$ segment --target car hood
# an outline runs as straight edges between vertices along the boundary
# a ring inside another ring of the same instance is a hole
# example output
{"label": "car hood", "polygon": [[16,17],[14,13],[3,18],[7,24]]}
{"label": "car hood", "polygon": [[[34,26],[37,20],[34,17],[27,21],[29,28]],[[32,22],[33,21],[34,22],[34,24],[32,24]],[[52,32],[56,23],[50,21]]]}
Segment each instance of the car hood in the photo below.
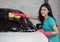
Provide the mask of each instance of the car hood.
{"label": "car hood", "polygon": [[47,37],[38,31],[34,32],[1,32],[0,35],[0,42],[48,42],[48,41]]}

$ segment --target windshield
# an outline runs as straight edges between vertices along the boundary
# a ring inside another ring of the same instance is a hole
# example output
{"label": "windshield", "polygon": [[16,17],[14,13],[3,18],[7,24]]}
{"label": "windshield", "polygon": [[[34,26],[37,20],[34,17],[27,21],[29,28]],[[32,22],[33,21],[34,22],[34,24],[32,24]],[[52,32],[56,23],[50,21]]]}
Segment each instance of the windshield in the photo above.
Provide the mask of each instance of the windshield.
{"label": "windshield", "polygon": [[35,32],[37,29],[30,20],[29,18],[23,19],[22,17],[18,20],[14,18],[9,18],[8,15],[9,12],[15,12],[24,13],[21,11],[13,9],[1,8],[0,9],[0,32],[6,32],[10,31],[13,32],[20,32],[18,31],[23,32]]}

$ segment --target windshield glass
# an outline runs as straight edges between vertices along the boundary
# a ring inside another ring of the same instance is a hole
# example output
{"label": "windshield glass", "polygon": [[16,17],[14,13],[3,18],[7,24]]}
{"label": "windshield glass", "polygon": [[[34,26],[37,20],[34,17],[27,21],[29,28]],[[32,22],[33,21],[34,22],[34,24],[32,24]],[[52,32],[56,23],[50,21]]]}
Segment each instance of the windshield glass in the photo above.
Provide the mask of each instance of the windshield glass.
{"label": "windshield glass", "polygon": [[0,32],[9,32],[7,31],[16,32],[20,32],[18,31],[23,32],[35,32],[37,29],[30,20],[29,18],[25,18],[25,19],[21,17],[22,18],[18,19],[8,17],[8,13],[11,12],[16,12],[25,14],[23,12],[18,10],[12,9],[1,8],[0,11]]}

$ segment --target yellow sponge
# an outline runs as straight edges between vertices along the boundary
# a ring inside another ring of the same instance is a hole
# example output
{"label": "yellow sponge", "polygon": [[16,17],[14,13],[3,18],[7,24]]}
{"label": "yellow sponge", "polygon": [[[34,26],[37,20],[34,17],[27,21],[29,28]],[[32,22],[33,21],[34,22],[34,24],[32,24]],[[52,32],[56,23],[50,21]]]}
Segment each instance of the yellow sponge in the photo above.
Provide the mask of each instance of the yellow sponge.
{"label": "yellow sponge", "polygon": [[10,12],[9,12],[8,16],[12,18],[16,18],[17,19],[21,18],[21,16],[17,16],[13,14]]}
{"label": "yellow sponge", "polygon": [[13,16],[16,18],[21,18],[21,16]]}
{"label": "yellow sponge", "polygon": [[13,15],[10,11],[8,14],[9,17],[13,18],[14,17],[14,13]]}

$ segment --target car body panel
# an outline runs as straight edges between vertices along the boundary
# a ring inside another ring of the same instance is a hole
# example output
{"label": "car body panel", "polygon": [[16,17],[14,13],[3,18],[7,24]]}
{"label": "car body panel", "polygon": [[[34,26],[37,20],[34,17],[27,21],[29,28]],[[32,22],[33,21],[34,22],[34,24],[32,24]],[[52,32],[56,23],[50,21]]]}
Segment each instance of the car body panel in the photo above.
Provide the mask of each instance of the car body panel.
{"label": "car body panel", "polygon": [[0,42],[48,42],[48,40],[46,36],[38,31],[34,32],[1,32],[0,35]]}

